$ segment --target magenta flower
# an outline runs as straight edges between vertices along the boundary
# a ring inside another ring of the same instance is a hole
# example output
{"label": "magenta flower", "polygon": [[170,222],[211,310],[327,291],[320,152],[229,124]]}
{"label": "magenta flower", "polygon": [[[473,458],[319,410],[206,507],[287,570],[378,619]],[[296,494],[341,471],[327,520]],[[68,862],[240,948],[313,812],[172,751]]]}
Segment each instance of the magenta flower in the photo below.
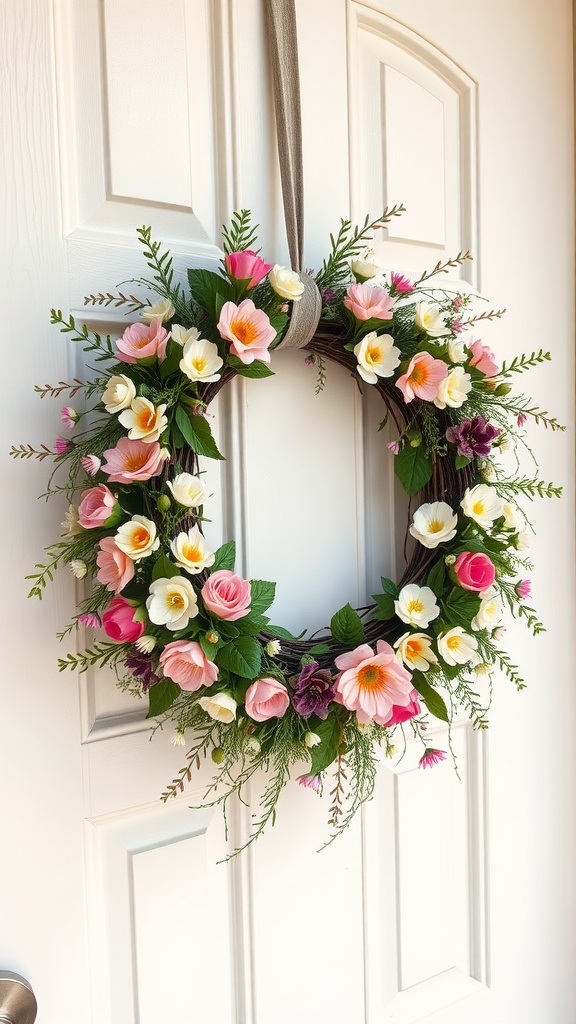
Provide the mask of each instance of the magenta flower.
{"label": "magenta flower", "polygon": [[296,681],[293,699],[293,704],[298,714],[306,718],[315,713],[320,719],[326,719],[329,705],[334,698],[335,692],[332,686],[332,678],[329,669],[321,669],[316,662],[310,662],[303,667]]}
{"label": "magenta flower", "polygon": [[484,457],[489,454],[493,440],[500,434],[500,430],[488,422],[481,414],[471,419],[463,420],[459,424],[449,427],[446,431],[446,438],[458,446],[458,453],[468,458]]}
{"label": "magenta flower", "polygon": [[457,296],[456,296],[453,302],[453,307],[455,312],[459,312],[463,305],[463,301],[462,297],[459,295]]}
{"label": "magenta flower", "polygon": [[530,597],[531,597],[531,592],[532,584],[530,579],[526,579],[524,580],[520,580],[516,585],[516,591],[518,596],[522,601]]}
{"label": "magenta flower", "polygon": [[98,628],[101,624],[100,619],[98,615],[94,613],[84,613],[78,616],[78,622],[88,627],[94,628]]}
{"label": "magenta flower", "polygon": [[81,464],[86,473],[91,476],[95,476],[99,470],[101,465],[101,459],[94,455],[88,455],[81,458]]}
{"label": "magenta flower", "polygon": [[527,417],[524,413],[520,413],[517,418],[517,423],[518,427],[520,427],[524,426],[527,421]]}
{"label": "magenta flower", "polygon": [[106,633],[113,641],[134,643],[144,632],[144,623],[135,619],[137,609],[122,597],[117,596],[112,599],[110,604],[102,616],[102,624]]}
{"label": "magenta flower", "polygon": [[225,256],[225,265],[229,276],[239,281],[247,281],[246,288],[248,290],[253,288],[269,273],[273,265],[265,263],[256,253],[251,250],[244,250],[237,252],[231,253]]}
{"label": "magenta flower", "polygon": [[440,762],[446,759],[446,753],[441,750],[433,748],[426,748],[424,753],[419,762],[419,766],[423,768],[431,767]]}
{"label": "magenta flower", "polygon": [[61,408],[60,414],[61,420],[64,425],[70,429],[72,429],[78,421],[80,417],[80,415],[73,407],[70,406]]}
{"label": "magenta flower", "polygon": [[457,334],[463,330],[463,323],[461,318],[457,317],[452,321],[450,325],[453,332]]}
{"label": "magenta flower", "polygon": [[414,290],[414,286],[407,277],[397,272],[391,272],[390,278],[391,280],[391,289],[393,293],[395,292],[401,294],[411,294]]}
{"label": "magenta flower", "polygon": [[322,780],[321,775],[313,776],[309,774],[304,774],[296,778],[296,781],[302,786],[312,789],[315,793],[321,794],[322,790]]}
{"label": "magenta flower", "polygon": [[57,455],[63,455],[71,449],[71,445],[69,441],[65,438],[59,435],[55,440],[54,444],[54,448]]}
{"label": "magenta flower", "polygon": [[391,320],[393,316],[392,308],[394,300],[383,288],[363,283],[348,286],[344,304],[358,320],[365,321],[370,319]]}

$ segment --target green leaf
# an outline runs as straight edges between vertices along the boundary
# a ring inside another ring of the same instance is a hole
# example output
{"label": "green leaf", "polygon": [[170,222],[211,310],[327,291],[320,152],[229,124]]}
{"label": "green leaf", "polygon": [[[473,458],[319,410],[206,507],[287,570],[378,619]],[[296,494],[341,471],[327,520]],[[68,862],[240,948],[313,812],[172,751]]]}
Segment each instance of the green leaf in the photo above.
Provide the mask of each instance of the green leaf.
{"label": "green leaf", "polygon": [[269,315],[271,326],[277,331],[277,336],[282,334],[288,322],[288,318],[287,314],[280,312],[275,312]]}
{"label": "green leaf", "polygon": [[310,775],[317,775],[324,770],[336,759],[343,737],[342,726],[337,714],[333,713],[323,720],[314,725],[314,732],[321,738],[321,743],[311,749],[311,764]]}
{"label": "green leaf", "polygon": [[268,618],[263,615],[248,615],[239,619],[234,622],[239,634],[256,635],[268,628]]}
{"label": "green leaf", "polygon": [[198,640],[203,651],[205,655],[210,661],[214,662],[218,649],[218,644],[213,644],[208,641],[204,635],[200,635]]}
{"label": "green leaf", "polygon": [[273,371],[261,360],[255,360],[250,364],[245,364],[237,357],[232,355],[227,358],[228,365],[235,370],[239,375],[249,378],[265,378],[274,375]]}
{"label": "green leaf", "polygon": [[171,707],[180,693],[180,687],[173,681],[165,678],[154,684],[150,687],[149,694],[149,710],[146,718],[152,718],[157,717],[161,715]]}
{"label": "green leaf", "polygon": [[394,460],[395,471],[406,493],[411,496],[421,490],[430,479],[433,471],[431,462],[427,454],[425,446],[421,444],[417,447],[413,447],[409,444],[404,446]]}
{"label": "green leaf", "polygon": [[221,296],[224,301],[232,301],[234,297],[234,290],[232,284],[218,274],[204,269],[194,268],[188,270],[188,280],[193,299],[199,305],[216,320],[218,319],[217,306],[217,296]]}
{"label": "green leaf", "polygon": [[218,661],[221,667],[243,678],[250,679],[255,679],[258,675],[261,665],[261,646],[252,636],[240,636],[222,647],[219,652]]}
{"label": "green leaf", "polygon": [[427,708],[431,714],[445,722],[449,722],[448,712],[444,701],[440,694],[431,686],[420,671],[413,671],[412,680],[414,687],[421,696]]}
{"label": "green leaf", "polygon": [[180,575],[180,571],[170,560],[165,554],[161,554],[154,563],[151,579],[155,581],[161,578],[171,578]]}
{"label": "green leaf", "polygon": [[440,557],[430,570],[427,576],[426,585],[432,590],[436,597],[440,597],[442,593],[443,588],[446,575],[446,568],[444,558]]}
{"label": "green leaf", "polygon": [[330,626],[331,632],[335,640],[347,646],[352,646],[360,644],[364,638],[364,628],[360,617],[348,602],[344,607],[339,610],[333,615]]}
{"label": "green leaf", "polygon": [[252,614],[265,612],[274,601],[276,584],[272,582],[257,580],[250,580],[251,594],[251,602],[250,606]]}
{"label": "green leaf", "polygon": [[372,618],[381,621],[386,621],[394,617],[396,613],[395,610],[394,598],[388,594],[377,594],[372,596],[376,604],[376,610],[372,612]]}
{"label": "green leaf", "polygon": [[234,541],[229,541],[216,550],[215,555],[215,560],[213,564],[210,568],[210,573],[224,569],[230,571],[234,569],[236,554],[236,545]]}
{"label": "green leaf", "polygon": [[182,358],[183,351],[182,346],[177,343],[171,338],[168,341],[166,349],[166,356],[163,362],[159,364],[159,374],[162,381],[166,380],[166,378],[179,369],[179,364]]}
{"label": "green leaf", "polygon": [[136,487],[129,492],[120,490],[118,500],[120,505],[123,510],[130,515],[136,515],[143,514],[145,510],[144,496],[143,492],[140,488]]}
{"label": "green leaf", "polygon": [[381,581],[382,589],[383,593],[391,596],[394,598],[398,598],[399,589],[396,583],[389,579],[385,577],[381,577]]}
{"label": "green leaf", "polygon": [[308,653],[313,656],[321,655],[327,653],[329,653],[331,649],[329,644],[323,643],[319,643],[310,648]]}
{"label": "green leaf", "polygon": [[170,427],[170,435],[172,447],[176,449],[182,449],[185,445],[185,440],[180,429],[174,421],[173,421]]}
{"label": "green leaf", "polygon": [[469,458],[461,454],[457,454],[455,458],[455,468],[458,470],[465,467],[471,463],[472,459]]}
{"label": "green leaf", "polygon": [[176,408],[175,416],[177,425],[190,448],[202,456],[221,460],[225,458],[220,452],[214,440],[209,423],[203,416],[194,414],[180,403]]}
{"label": "green leaf", "polygon": [[266,627],[266,632],[275,637],[291,640],[298,640],[303,638],[307,630],[303,630],[298,636],[296,636],[282,626],[268,624]]}
{"label": "green leaf", "polygon": [[454,588],[450,593],[444,604],[449,621],[456,619],[458,624],[469,628],[472,620],[478,612],[481,603],[481,599],[479,595],[459,588]]}

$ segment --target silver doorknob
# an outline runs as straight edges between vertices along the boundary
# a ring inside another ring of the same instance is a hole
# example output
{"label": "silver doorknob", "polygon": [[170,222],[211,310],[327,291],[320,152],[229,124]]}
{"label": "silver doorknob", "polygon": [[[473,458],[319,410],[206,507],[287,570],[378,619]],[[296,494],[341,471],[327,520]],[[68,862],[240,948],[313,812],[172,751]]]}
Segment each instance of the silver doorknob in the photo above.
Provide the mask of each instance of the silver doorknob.
{"label": "silver doorknob", "polygon": [[37,1012],[37,1002],[29,983],[22,977],[10,971],[0,971],[0,1024],[34,1024]]}

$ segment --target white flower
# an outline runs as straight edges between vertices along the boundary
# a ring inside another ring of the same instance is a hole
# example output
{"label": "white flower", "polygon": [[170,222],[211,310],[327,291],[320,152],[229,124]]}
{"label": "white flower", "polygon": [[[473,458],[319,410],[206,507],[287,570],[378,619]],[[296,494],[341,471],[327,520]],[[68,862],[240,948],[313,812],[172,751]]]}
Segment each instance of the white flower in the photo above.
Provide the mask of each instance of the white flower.
{"label": "white flower", "polygon": [[160,542],[154,522],[143,516],[137,515],[119,527],[114,539],[116,544],[131,560],[136,561],[148,556],[159,548]]}
{"label": "white flower", "polygon": [[321,737],[313,732],[306,732],[304,736],[304,741],[305,745],[309,748],[313,748],[321,743]]}
{"label": "white flower", "polygon": [[413,633],[407,632],[394,643],[399,661],[411,670],[428,671],[430,664],[437,664],[437,658],[431,648],[431,638],[420,632]]}
{"label": "white flower", "polygon": [[351,269],[353,274],[357,281],[362,282],[370,279],[378,275],[381,271],[381,267],[367,258],[371,255],[373,255],[373,251],[369,251],[364,254],[364,259],[355,259],[351,261]]}
{"label": "white flower", "polygon": [[485,461],[482,465],[481,471],[483,479],[487,481],[493,481],[496,477],[496,472],[493,464],[489,461]]}
{"label": "white flower", "polygon": [[503,453],[512,451],[514,446],[510,435],[507,434],[500,437],[499,446],[500,452]]}
{"label": "white flower", "polygon": [[168,405],[164,404],[155,407],[151,401],[146,398],[137,398],[133,399],[129,409],[125,409],[118,417],[120,423],[128,429],[128,438],[135,440],[141,440],[147,443],[157,442],[169,423],[164,413]]}
{"label": "white flower", "polygon": [[175,313],[174,307],[170,300],[166,299],[161,299],[152,305],[143,308],[140,315],[143,320],[149,322],[157,320],[163,323],[171,319]]}
{"label": "white flower", "polygon": [[476,615],[471,622],[471,627],[474,632],[484,629],[492,630],[499,625],[503,616],[503,610],[500,598],[496,588],[491,588],[483,594],[480,607]]}
{"label": "white flower", "polygon": [[190,338],[184,345],[182,358],[179,364],[180,370],[193,381],[213,382],[219,380],[221,375],[218,371],[223,365],[223,361],[219,355],[217,345],[203,338]]}
{"label": "white flower", "polygon": [[431,337],[435,338],[443,336],[450,333],[444,318],[445,315],[437,304],[423,301],[416,305],[415,319],[415,323],[419,330],[423,331]]}
{"label": "white flower", "polygon": [[475,660],[477,656],[477,643],[476,639],[467,634],[462,627],[457,626],[440,635],[437,639],[438,650],[445,663],[451,666],[462,665]]}
{"label": "white flower", "polygon": [[261,748],[261,744],[259,740],[255,737],[248,737],[245,741],[243,747],[244,752],[248,755],[252,756],[256,756],[260,752]]}
{"label": "white flower", "polygon": [[184,506],[190,508],[203,506],[207,493],[207,489],[204,483],[199,478],[188,473],[179,473],[172,482],[168,481],[167,486],[171,491],[175,501]]}
{"label": "white flower", "polygon": [[180,325],[174,324],[171,329],[171,336],[173,340],[183,348],[188,340],[196,340],[200,337],[200,333],[198,329],[194,327],[187,329]]}
{"label": "white flower", "polygon": [[265,650],[269,657],[274,657],[281,651],[281,645],[278,639],[272,639],[265,645]]}
{"label": "white flower", "polygon": [[188,579],[182,576],[176,576],[169,579],[164,577],[158,579],[150,584],[150,595],[146,602],[149,617],[152,622],[158,625],[165,625],[169,630],[174,631],[185,628],[188,624],[189,620],[198,614],[197,598],[191,583]]}
{"label": "white flower", "polygon": [[444,409],[447,406],[453,408],[460,408],[466,400],[472,386],[471,376],[460,366],[451,368],[447,377],[441,381],[438,387],[438,392],[433,401],[435,406],[440,409]]}
{"label": "white flower", "polygon": [[142,653],[150,654],[154,649],[157,642],[156,638],[151,635],[145,634],[137,639],[135,643],[136,648]]}
{"label": "white flower", "polygon": [[519,526],[519,517],[518,515],[519,511],[516,505],[509,503],[503,503],[504,526],[506,529],[517,530]]}
{"label": "white flower", "polygon": [[136,389],[132,380],[124,374],[118,374],[110,377],[102,396],[102,401],[107,412],[112,415],[130,407],[133,400],[136,396]]}
{"label": "white flower", "polygon": [[78,559],[74,559],[69,563],[69,567],[74,576],[78,579],[81,579],[85,577],[87,573],[87,567],[86,563],[82,560]]}
{"label": "white flower", "polygon": [[354,354],[358,361],[357,370],[362,379],[371,384],[377,383],[379,377],[392,377],[394,370],[400,365],[400,350],[394,345],[392,336],[387,334],[379,335],[375,332],[369,332],[354,348]]}
{"label": "white flower", "polygon": [[236,717],[237,703],[229,692],[221,692],[210,696],[201,697],[198,702],[203,709],[209,716],[215,720],[225,724],[230,724]]}
{"label": "white flower", "polygon": [[78,515],[78,506],[71,504],[70,505],[65,515],[65,518],[61,525],[63,529],[65,537],[70,538],[76,535],[82,534],[84,531],[83,527],[80,525]]}
{"label": "white flower", "polygon": [[524,531],[519,533],[516,539],[516,550],[520,551],[524,551],[529,549],[531,543],[531,539],[530,534],[526,531]]}
{"label": "white flower", "polygon": [[174,732],[171,738],[172,745],[177,746],[185,746],[185,736],[184,731],[177,727]]}
{"label": "white flower", "polygon": [[447,503],[440,501],[422,504],[414,513],[412,524],[408,532],[426,548],[436,548],[440,543],[449,541],[455,537],[458,517]]}
{"label": "white flower", "polygon": [[268,276],[269,282],[274,292],[279,296],[283,298],[295,301],[299,300],[304,290],[304,285],[298,273],[285,267],[278,265],[274,265]]}
{"label": "white flower", "polygon": [[494,488],[487,484],[480,484],[466,490],[460,504],[465,515],[474,521],[485,530],[491,530],[495,521],[503,515],[503,502]]}
{"label": "white flower", "polygon": [[486,678],[491,676],[494,670],[494,666],[484,662],[480,662],[475,668],[474,671],[477,683]]}
{"label": "white flower", "polygon": [[177,566],[186,570],[191,574],[197,574],[214,563],[215,557],[214,553],[208,550],[205,539],[198,526],[194,525],[186,532],[180,532],[171,542],[170,546],[176,562]]}
{"label": "white flower", "polygon": [[463,341],[453,337],[448,344],[448,354],[450,362],[454,364],[460,364],[466,362],[469,354]]}
{"label": "white flower", "polygon": [[506,632],[506,627],[499,626],[494,630],[493,635],[493,639],[497,642],[502,640]]}
{"label": "white flower", "polygon": [[404,622],[410,625],[426,628],[432,620],[438,616],[440,611],[436,603],[435,596],[432,590],[426,586],[420,587],[415,584],[409,584],[401,590],[398,599],[394,602],[396,615]]}

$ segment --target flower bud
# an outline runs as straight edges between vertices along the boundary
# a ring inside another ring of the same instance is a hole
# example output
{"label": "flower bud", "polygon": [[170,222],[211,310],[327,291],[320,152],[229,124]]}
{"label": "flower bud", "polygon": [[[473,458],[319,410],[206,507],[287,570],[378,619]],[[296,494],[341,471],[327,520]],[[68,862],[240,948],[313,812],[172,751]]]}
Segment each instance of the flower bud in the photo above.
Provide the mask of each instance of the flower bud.
{"label": "flower bud", "polygon": [[246,754],[251,756],[255,756],[259,753],[261,749],[261,745],[259,740],[255,736],[250,736],[244,741],[243,749]]}
{"label": "flower bud", "polygon": [[217,747],[212,750],[211,755],[212,759],[215,764],[220,765],[224,761],[225,755],[224,749],[221,747]]}
{"label": "flower bud", "polygon": [[500,383],[496,388],[494,392],[496,396],[504,396],[510,393],[511,388],[510,384],[506,383]]}
{"label": "flower bud", "polygon": [[210,630],[205,634],[205,638],[208,643],[215,645],[219,642],[220,637],[214,630]]}
{"label": "flower bud", "polygon": [[156,506],[160,512],[167,512],[171,506],[171,502],[169,497],[165,494],[160,494],[156,500]]}
{"label": "flower bud", "polygon": [[304,736],[304,742],[307,748],[311,748],[315,747],[321,743],[321,737],[315,733],[311,732],[307,732]]}

